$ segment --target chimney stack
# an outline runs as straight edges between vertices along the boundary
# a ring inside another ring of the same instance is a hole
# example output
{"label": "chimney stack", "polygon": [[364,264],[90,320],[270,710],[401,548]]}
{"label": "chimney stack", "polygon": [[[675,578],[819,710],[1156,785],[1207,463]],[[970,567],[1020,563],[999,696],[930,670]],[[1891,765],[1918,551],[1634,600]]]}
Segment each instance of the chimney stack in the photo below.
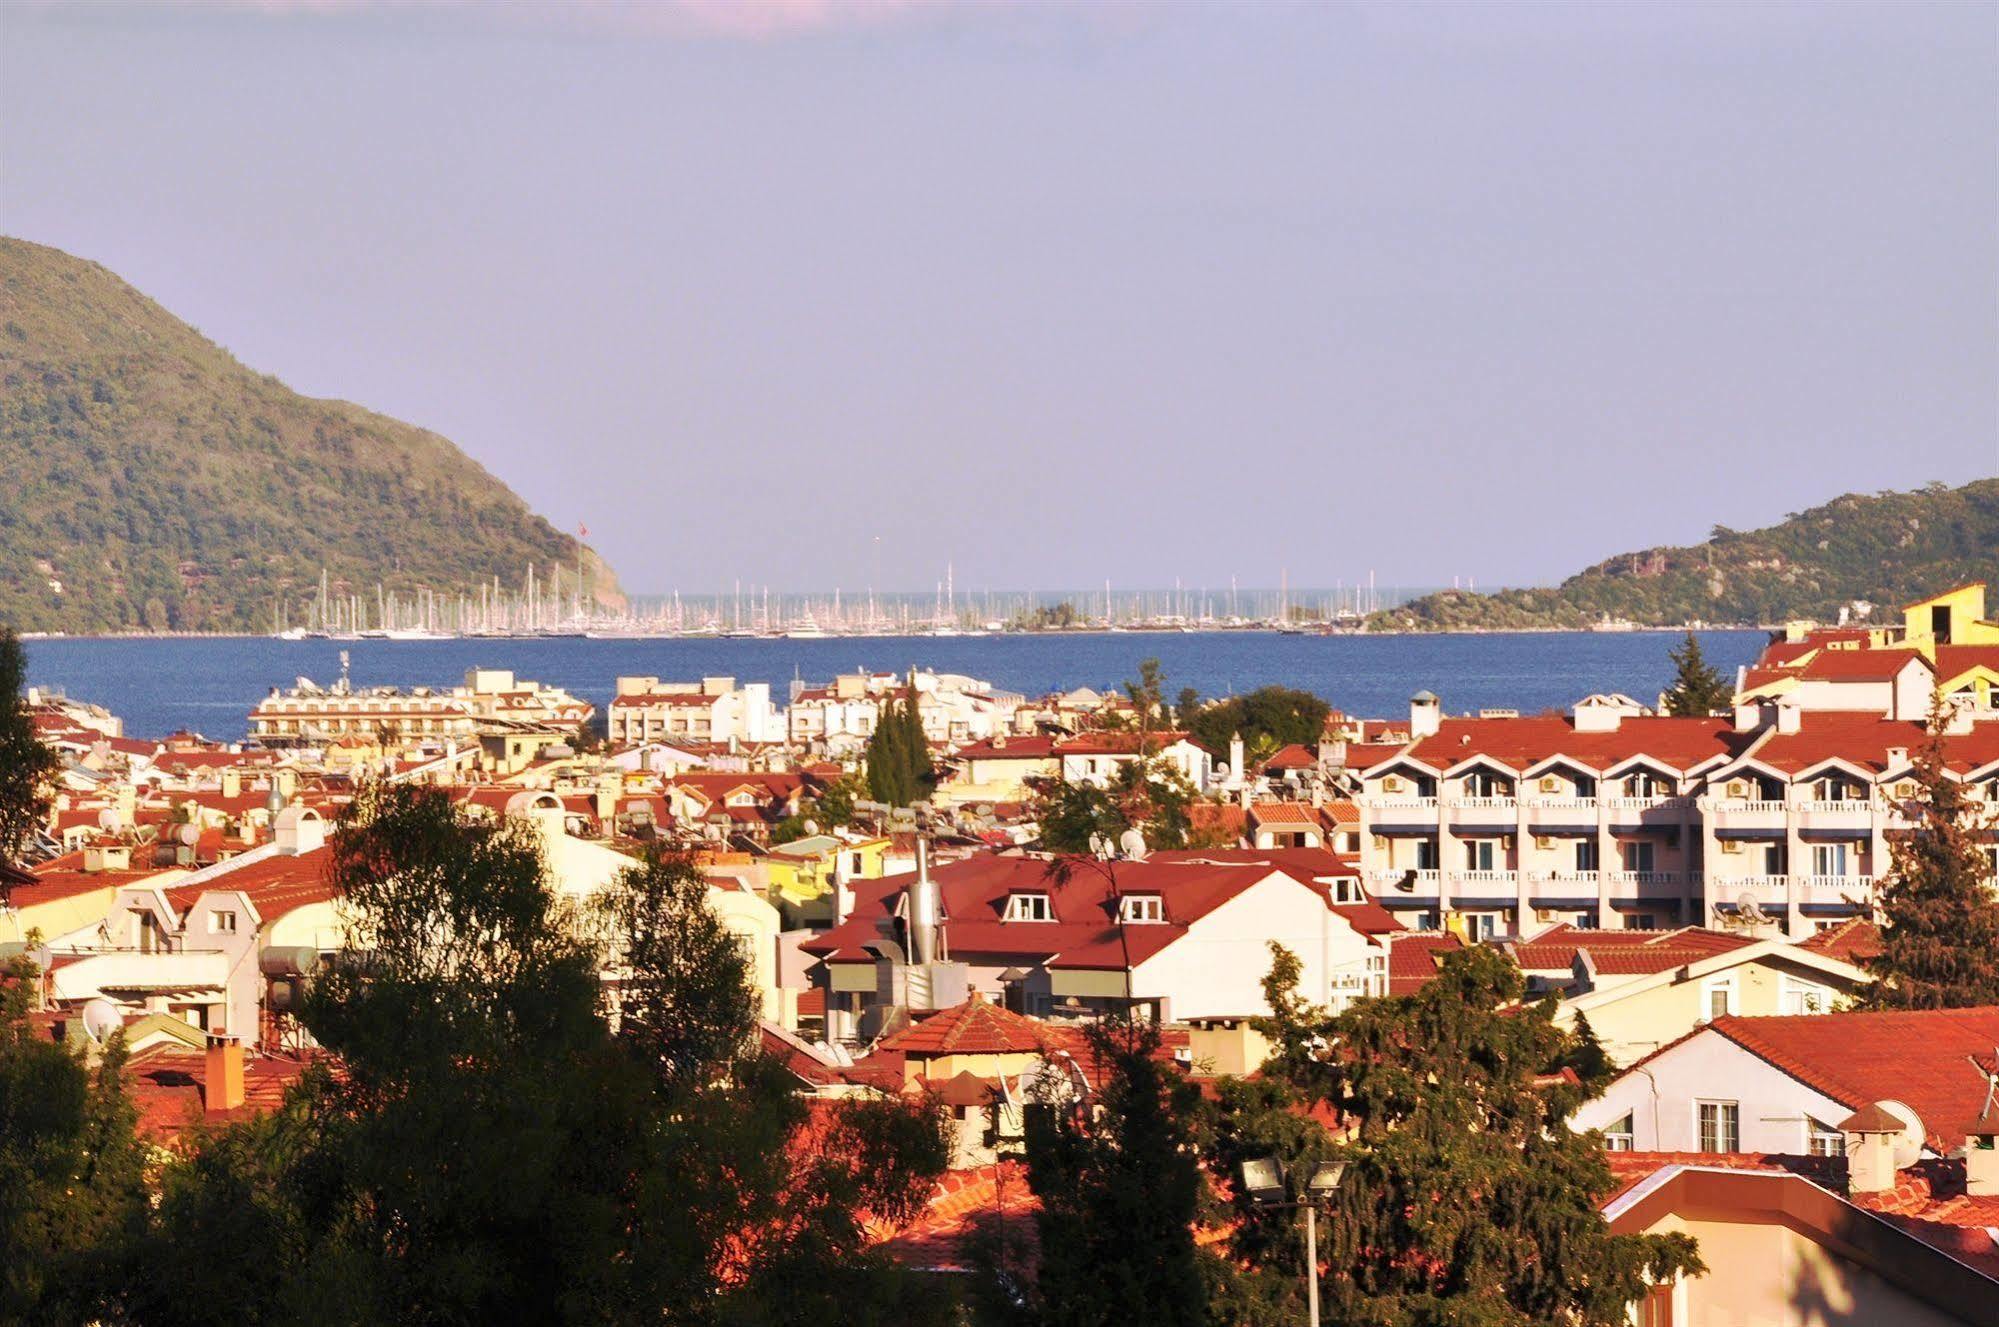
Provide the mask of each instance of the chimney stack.
{"label": "chimney stack", "polygon": [[1413,741],[1437,734],[1441,720],[1441,701],[1436,695],[1427,691],[1419,691],[1410,701],[1410,736]]}
{"label": "chimney stack", "polygon": [[245,1100],[243,1047],[239,1038],[228,1033],[212,1032],[207,1037],[203,1092],[205,1110],[212,1113],[235,1110],[241,1107]]}
{"label": "chimney stack", "polygon": [[1965,1146],[1965,1163],[1966,1195],[1970,1197],[1999,1197],[1999,1099],[1994,1098],[1999,1092],[1999,1077],[1995,1077],[1993,1089],[1988,1092],[1988,1101],[1981,1118],[1970,1127]]}
{"label": "chimney stack", "polygon": [[1845,1138],[1849,1192],[1856,1195],[1888,1192],[1897,1184],[1896,1146],[1906,1127],[1905,1123],[1878,1102],[1864,1107],[1843,1121],[1839,1127]]}

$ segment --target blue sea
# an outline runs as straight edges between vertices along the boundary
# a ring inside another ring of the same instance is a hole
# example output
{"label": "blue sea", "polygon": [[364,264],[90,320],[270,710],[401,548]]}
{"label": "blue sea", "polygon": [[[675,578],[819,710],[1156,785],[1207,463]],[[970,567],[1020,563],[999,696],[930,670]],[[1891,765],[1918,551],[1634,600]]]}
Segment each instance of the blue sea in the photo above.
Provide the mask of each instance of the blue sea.
{"label": "blue sea", "polygon": [[[1528,713],[1569,705],[1590,692],[1621,691],[1650,704],[1673,673],[1668,653],[1681,639],[1679,632],[1317,636],[1263,632],[1032,634],[973,637],[848,637],[818,640],[767,639],[350,641],[282,641],[268,638],[54,639],[27,641],[30,681],[109,707],[137,736],[160,736],[183,727],[225,741],[242,737],[249,709],[272,688],[289,686],[302,675],[324,684],[338,677],[340,651],[349,652],[353,684],[452,685],[471,667],[511,668],[520,676],[567,689],[604,707],[620,674],[686,679],[717,675],[770,683],[780,704],[793,678],[819,683],[853,669],[902,670],[914,666],[965,674],[1032,696],[1082,686],[1107,688],[1135,676],[1142,659],[1160,660],[1169,698],[1190,685],[1206,696],[1223,696],[1274,683],[1310,690],[1351,715],[1385,717],[1406,714],[1410,694],[1424,688],[1440,695],[1448,713],[1507,706]],[[1760,653],[1766,633],[1740,630],[1700,632],[1703,651],[1725,677]]]}

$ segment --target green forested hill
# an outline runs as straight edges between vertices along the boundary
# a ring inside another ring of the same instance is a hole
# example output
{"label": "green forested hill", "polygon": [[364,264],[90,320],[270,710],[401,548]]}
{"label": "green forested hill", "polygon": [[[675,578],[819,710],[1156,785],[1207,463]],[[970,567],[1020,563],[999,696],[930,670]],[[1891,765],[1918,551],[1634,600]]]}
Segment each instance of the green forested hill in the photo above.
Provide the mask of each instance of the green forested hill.
{"label": "green forested hill", "polygon": [[1794,618],[1833,619],[1841,607],[1861,601],[1889,609],[1968,580],[1999,578],[1999,480],[1979,480],[1956,489],[1936,483],[1916,491],[1845,495],[1765,529],[1743,532],[1717,527],[1709,540],[1691,547],[1659,547],[1618,555],[1549,588],[1492,593],[1440,592],[1374,616],[1373,629],[1499,629],[1585,626],[1608,615],[1645,625],[1712,624],[1773,624]]}
{"label": "green forested hill", "polygon": [[[0,623],[22,630],[268,630],[281,597],[297,622],[326,568],[335,589],[373,597],[377,581],[392,591],[472,592],[495,576],[517,588],[529,564],[577,566],[579,546],[443,437],[341,402],[311,399],[251,370],[102,267],[50,248],[0,236]],[[598,600],[622,603],[613,574],[585,550]]]}

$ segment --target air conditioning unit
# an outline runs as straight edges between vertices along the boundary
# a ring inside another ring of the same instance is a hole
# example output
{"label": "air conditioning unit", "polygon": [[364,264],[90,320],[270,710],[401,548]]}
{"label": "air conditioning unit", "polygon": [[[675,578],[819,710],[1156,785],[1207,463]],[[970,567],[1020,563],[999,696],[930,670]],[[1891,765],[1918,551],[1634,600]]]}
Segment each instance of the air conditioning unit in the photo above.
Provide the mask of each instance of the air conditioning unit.
{"label": "air conditioning unit", "polygon": [[1516,841],[1514,835],[1505,835],[1500,838],[1500,844],[1503,850],[1512,850],[1516,845]]}
{"label": "air conditioning unit", "polygon": [[1382,835],[1372,835],[1373,848],[1376,852],[1385,853],[1389,850],[1390,843],[1387,837]]}
{"label": "air conditioning unit", "polygon": [[1721,850],[1726,854],[1740,854],[1743,850],[1742,842],[1738,840],[1721,840]]}
{"label": "air conditioning unit", "polygon": [[1534,839],[1535,847],[1540,850],[1547,850],[1553,848],[1553,840],[1551,836],[1545,835],[1536,835]]}
{"label": "air conditioning unit", "polygon": [[1553,922],[1558,919],[1555,909],[1545,908],[1536,908],[1535,913],[1536,920],[1543,923]]}
{"label": "air conditioning unit", "polygon": [[1556,776],[1544,776],[1539,781],[1540,792],[1553,793],[1559,791],[1560,781]]}
{"label": "air conditioning unit", "polygon": [[1403,784],[1401,779],[1393,775],[1385,777],[1382,781],[1382,789],[1386,792],[1398,792],[1402,790]]}

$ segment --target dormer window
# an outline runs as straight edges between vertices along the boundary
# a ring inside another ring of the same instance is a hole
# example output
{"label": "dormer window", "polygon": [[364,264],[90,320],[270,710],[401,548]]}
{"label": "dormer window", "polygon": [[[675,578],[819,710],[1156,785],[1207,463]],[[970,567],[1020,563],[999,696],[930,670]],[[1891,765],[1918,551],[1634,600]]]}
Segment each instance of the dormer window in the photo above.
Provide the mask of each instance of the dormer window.
{"label": "dormer window", "polygon": [[1816,794],[1817,800],[1828,802],[1843,802],[1851,799],[1852,787],[1846,779],[1840,776],[1828,775],[1818,780]]}
{"label": "dormer window", "polygon": [[1163,899],[1157,895],[1124,895],[1120,901],[1120,920],[1124,922],[1153,923],[1165,921]]}
{"label": "dormer window", "polygon": [[1045,922],[1054,920],[1052,905],[1049,895],[1042,893],[1017,893],[1009,896],[1003,918],[1007,921],[1032,922]]}
{"label": "dormer window", "polygon": [[238,916],[235,911],[218,909],[211,912],[211,934],[232,934],[236,932]]}
{"label": "dormer window", "polygon": [[1502,798],[1512,795],[1511,782],[1497,773],[1487,770],[1474,770],[1465,777],[1466,795],[1476,798]]}
{"label": "dormer window", "polygon": [[1359,904],[1368,901],[1357,877],[1350,876],[1331,877],[1324,882],[1328,885],[1334,903],[1342,905]]}
{"label": "dormer window", "polygon": [[1663,780],[1653,772],[1641,770],[1630,774],[1625,781],[1628,795],[1635,798],[1654,798],[1664,795],[1666,790]]}

